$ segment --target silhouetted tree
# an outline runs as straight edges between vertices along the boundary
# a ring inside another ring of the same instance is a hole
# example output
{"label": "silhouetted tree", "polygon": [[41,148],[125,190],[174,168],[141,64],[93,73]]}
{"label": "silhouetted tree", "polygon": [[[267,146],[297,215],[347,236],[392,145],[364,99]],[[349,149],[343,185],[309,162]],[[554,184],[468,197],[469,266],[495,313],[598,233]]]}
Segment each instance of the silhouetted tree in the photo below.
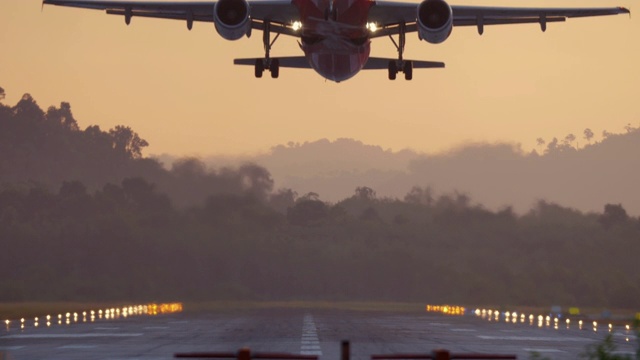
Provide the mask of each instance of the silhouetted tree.
{"label": "silhouetted tree", "polygon": [[373,200],[376,198],[376,194],[375,190],[365,186],[361,186],[363,187],[357,187],[355,190],[355,195],[358,199],[367,200]]}
{"label": "silhouetted tree", "polygon": [[296,202],[307,201],[319,201],[319,194],[314,192],[309,192],[299,197]]}
{"label": "silhouetted tree", "polygon": [[149,145],[147,141],[140,138],[138,134],[133,131],[130,127],[119,125],[109,131],[112,142],[113,149],[127,156],[132,159],[138,159],[142,157],[142,149]]}
{"label": "silhouetted tree", "polygon": [[590,143],[592,138],[594,137],[594,134],[592,130],[588,128],[587,127],[584,131],[584,139],[587,140],[588,143]]}
{"label": "silhouetted tree", "polygon": [[281,213],[286,214],[287,209],[295,205],[295,201],[297,197],[297,193],[293,190],[288,188],[283,188],[278,190],[275,194],[271,194],[269,198],[269,204],[272,208]]}
{"label": "silhouetted tree", "polygon": [[30,94],[26,93],[28,94],[24,94],[20,101],[17,103],[13,109],[15,117],[18,121],[26,121],[32,123],[36,123],[41,122],[44,118],[44,113],[37,104]]}
{"label": "silhouetted tree", "polygon": [[5,92],[5,91],[1,86],[0,89],[0,100],[4,100],[6,95]]}
{"label": "silhouetted tree", "polygon": [[317,200],[301,200],[287,210],[287,219],[290,224],[301,226],[317,226],[322,224],[328,218],[329,210],[327,206],[324,202]]}
{"label": "silhouetted tree", "polygon": [[602,225],[606,230],[617,224],[622,224],[628,222],[629,217],[626,211],[621,204],[606,204],[604,207],[604,211],[599,220]]}
{"label": "silhouetted tree", "polygon": [[47,120],[61,126],[63,128],[74,131],[78,131],[79,129],[77,122],[74,118],[71,112],[71,108],[70,104],[66,102],[62,102],[60,105],[60,108],[50,107],[49,108],[46,115]]}
{"label": "silhouetted tree", "polygon": [[427,186],[428,187],[423,188],[415,186],[404,196],[404,201],[409,203],[418,204],[429,206],[433,205],[434,199],[434,193],[431,187]]}
{"label": "silhouetted tree", "polygon": [[574,134],[570,134],[566,135],[563,141],[563,144],[566,146],[572,146],[572,144],[576,139],[576,138]]}
{"label": "silhouetted tree", "polygon": [[238,170],[240,180],[244,190],[249,194],[263,201],[266,201],[274,186],[274,182],[268,170],[255,164],[244,164]]}

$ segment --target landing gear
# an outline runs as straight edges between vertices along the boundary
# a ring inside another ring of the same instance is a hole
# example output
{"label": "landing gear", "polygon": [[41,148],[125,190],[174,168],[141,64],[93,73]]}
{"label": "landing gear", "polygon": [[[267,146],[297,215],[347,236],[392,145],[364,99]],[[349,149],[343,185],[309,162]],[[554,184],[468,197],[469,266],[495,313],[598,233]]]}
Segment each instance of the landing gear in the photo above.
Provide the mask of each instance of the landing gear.
{"label": "landing gear", "polygon": [[269,70],[271,74],[271,77],[275,79],[279,77],[279,60],[277,59],[271,59],[269,67]]}
{"label": "landing gear", "polygon": [[271,40],[270,29],[270,24],[269,20],[264,22],[263,37],[263,43],[265,51],[265,57],[262,59],[256,59],[255,70],[255,78],[261,78],[264,71],[269,70],[271,74],[271,77],[275,79],[279,77],[279,59],[270,59],[270,52],[271,48],[281,33],[277,33],[273,40]]}
{"label": "landing gear", "polygon": [[388,74],[389,80],[395,80],[398,72],[398,67],[396,61],[391,60],[390,62],[389,60],[388,71],[389,71]]}
{"label": "landing gear", "polygon": [[399,40],[396,44],[396,42],[390,34],[389,37],[395,46],[398,51],[398,61],[390,61],[388,68],[389,72],[388,76],[390,80],[395,80],[398,72],[403,72],[405,76],[405,80],[412,80],[413,74],[413,62],[406,60],[408,61],[403,60],[403,54],[405,46],[406,40],[405,36],[406,32],[406,23],[399,23]]}
{"label": "landing gear", "polygon": [[264,64],[263,59],[256,59],[255,68],[255,77],[258,78],[262,78],[262,75],[264,71]]}

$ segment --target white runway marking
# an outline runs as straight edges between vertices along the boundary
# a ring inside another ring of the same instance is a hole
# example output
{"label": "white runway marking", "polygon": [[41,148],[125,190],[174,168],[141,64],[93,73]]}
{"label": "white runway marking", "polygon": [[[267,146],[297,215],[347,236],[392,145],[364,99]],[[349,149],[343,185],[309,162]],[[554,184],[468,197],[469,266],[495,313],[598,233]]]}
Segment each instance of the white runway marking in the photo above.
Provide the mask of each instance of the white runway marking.
{"label": "white runway marking", "polygon": [[98,330],[117,330],[120,328],[118,327],[96,327],[93,329]]}
{"label": "white runway marking", "polygon": [[576,342],[588,342],[592,340],[587,339],[571,337],[541,337],[519,336],[494,336],[478,335],[479,338],[486,340],[498,340],[521,341],[544,341],[563,342],[567,341]]}
{"label": "white runway marking", "polygon": [[455,332],[475,332],[478,330],[474,329],[450,329],[450,331]]}
{"label": "white runway marking", "polygon": [[303,355],[314,355],[321,356],[322,353],[316,327],[312,315],[305,315],[303,320],[303,324],[301,344],[301,349],[300,353]]}
{"label": "white runway marking", "polygon": [[0,346],[0,350],[3,351],[5,350],[10,351],[15,350],[19,350],[25,347],[23,346]]}
{"label": "white runway marking", "polygon": [[133,337],[142,336],[144,333],[97,333],[93,334],[89,333],[90,334],[25,334],[11,335],[3,337],[5,339],[53,339],[76,338],[89,338],[112,337]]}
{"label": "white runway marking", "polygon": [[169,329],[169,327],[167,326],[151,326],[147,327],[142,328],[144,329],[152,330],[159,329]]}

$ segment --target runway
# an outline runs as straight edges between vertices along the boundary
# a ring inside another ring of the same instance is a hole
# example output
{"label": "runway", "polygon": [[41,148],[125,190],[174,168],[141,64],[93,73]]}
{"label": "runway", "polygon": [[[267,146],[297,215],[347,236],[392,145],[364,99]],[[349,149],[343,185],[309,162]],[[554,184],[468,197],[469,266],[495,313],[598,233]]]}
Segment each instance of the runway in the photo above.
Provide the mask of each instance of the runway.
{"label": "runway", "polygon": [[[551,359],[577,359],[586,346],[602,340],[609,332],[605,326],[594,331],[591,326],[580,330],[575,326],[540,326],[524,322],[487,321],[475,316],[448,316],[425,312],[407,313],[293,309],[263,309],[206,313],[185,312],[176,314],[89,321],[66,324],[13,327],[3,329],[0,336],[0,359],[42,359],[55,360],[94,359],[98,360],[157,359],[172,359],[175,353],[216,351],[221,352],[234,352],[243,347],[249,347],[252,352],[281,352],[319,356],[320,360],[340,360],[340,341],[349,340],[351,344],[351,358],[357,360],[369,360],[372,354],[412,353],[430,353],[433,349],[441,348],[460,353],[484,353],[515,354],[520,359],[529,359],[533,351]],[[614,328],[611,332],[620,354],[634,354],[637,339],[628,330]]]}

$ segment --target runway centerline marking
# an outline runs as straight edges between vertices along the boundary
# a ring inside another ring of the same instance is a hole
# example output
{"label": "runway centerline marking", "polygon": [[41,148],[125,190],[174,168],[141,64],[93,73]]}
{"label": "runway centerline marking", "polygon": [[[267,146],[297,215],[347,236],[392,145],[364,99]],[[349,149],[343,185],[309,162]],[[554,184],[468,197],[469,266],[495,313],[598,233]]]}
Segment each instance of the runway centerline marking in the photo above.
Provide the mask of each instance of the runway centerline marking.
{"label": "runway centerline marking", "polygon": [[303,355],[314,355],[321,356],[322,353],[316,327],[313,318],[310,314],[306,314],[303,319],[303,323],[301,341],[300,353]]}

